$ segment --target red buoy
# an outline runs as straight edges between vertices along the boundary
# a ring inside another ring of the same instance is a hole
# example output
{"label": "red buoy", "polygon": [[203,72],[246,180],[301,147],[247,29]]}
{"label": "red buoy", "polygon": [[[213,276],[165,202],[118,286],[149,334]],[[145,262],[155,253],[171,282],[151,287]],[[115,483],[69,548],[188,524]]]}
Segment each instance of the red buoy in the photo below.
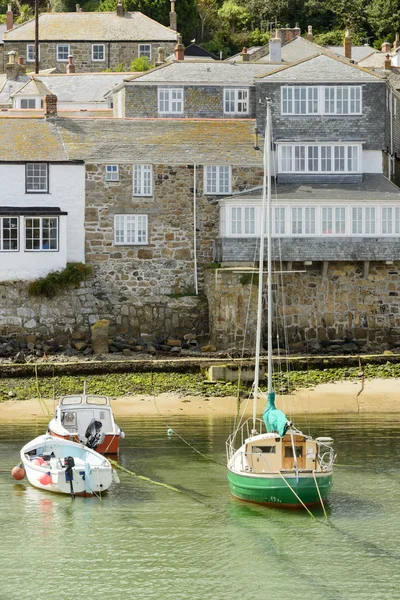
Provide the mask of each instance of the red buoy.
{"label": "red buoy", "polygon": [[21,480],[25,477],[26,473],[22,463],[18,464],[20,465],[14,467],[11,472],[12,477],[16,480]]}
{"label": "red buoy", "polygon": [[39,478],[39,482],[43,485],[48,485],[52,483],[52,478],[50,474],[51,473],[45,473]]}

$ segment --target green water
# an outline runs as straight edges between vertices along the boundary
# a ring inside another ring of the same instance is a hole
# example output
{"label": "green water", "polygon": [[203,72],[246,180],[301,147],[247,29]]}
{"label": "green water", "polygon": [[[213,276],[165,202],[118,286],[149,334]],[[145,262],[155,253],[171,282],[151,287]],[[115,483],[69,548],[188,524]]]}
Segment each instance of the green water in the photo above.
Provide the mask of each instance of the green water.
{"label": "green water", "polygon": [[[18,461],[19,450],[25,442],[44,431],[44,423],[0,424],[0,536],[1,543],[0,600],[126,599],[191,600],[295,599],[300,600],[392,600],[400,598],[400,415],[321,417],[295,421],[307,433],[334,436],[339,466],[335,470],[334,487],[328,507],[329,521],[325,523],[321,511],[314,511],[317,518],[314,522],[305,512],[288,512],[241,503],[230,498],[224,467],[203,459],[177,437],[168,438],[165,425],[158,419],[132,419],[120,423],[127,433],[120,452],[120,464],[139,473],[178,487],[187,493],[179,494],[120,473],[121,485],[112,488],[102,500],[64,497],[36,490],[27,483],[15,484],[8,473]],[[220,463],[225,463],[225,440],[230,428],[230,420],[218,418],[173,418],[169,424],[194,446]]]}

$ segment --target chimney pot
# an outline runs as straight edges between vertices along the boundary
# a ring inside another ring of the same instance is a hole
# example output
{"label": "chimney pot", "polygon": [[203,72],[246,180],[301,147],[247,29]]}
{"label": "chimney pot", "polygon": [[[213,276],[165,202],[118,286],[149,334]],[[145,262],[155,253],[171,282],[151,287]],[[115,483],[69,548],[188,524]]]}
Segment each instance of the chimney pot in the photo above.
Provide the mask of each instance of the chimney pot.
{"label": "chimney pot", "polygon": [[391,69],[391,58],[389,54],[386,54],[384,64],[384,70],[386,71],[390,71]]}
{"label": "chimney pot", "polygon": [[12,7],[11,3],[9,4],[8,5],[6,15],[6,31],[13,29],[13,16]]}
{"label": "chimney pot", "polygon": [[177,15],[175,9],[175,0],[171,0],[171,9],[169,14],[170,20],[170,29],[177,31]]}
{"label": "chimney pot", "polygon": [[250,58],[250,56],[246,47],[243,47],[241,55],[242,61],[243,62],[249,62]]}
{"label": "chimney pot", "polygon": [[394,48],[395,51],[400,47],[399,34],[400,33],[396,33],[395,37]]}
{"label": "chimney pot", "polygon": [[124,15],[124,10],[122,2],[119,0],[117,4],[116,10],[117,14],[117,16],[123,17]]}
{"label": "chimney pot", "polygon": [[382,44],[381,51],[385,53],[386,53],[390,52],[391,48],[391,46],[390,42],[386,41],[385,40]]}
{"label": "chimney pot", "polygon": [[44,104],[43,102],[44,110],[44,115],[46,119],[50,119],[58,117],[57,116],[57,96],[53,94],[49,94],[44,97]]}
{"label": "chimney pot", "polygon": [[75,73],[75,66],[73,63],[73,55],[69,55],[68,58],[68,63],[66,69],[66,73],[68,74]]}
{"label": "chimney pot", "polygon": [[9,59],[9,64],[15,64],[16,58],[16,51],[11,51],[8,53]]}
{"label": "chimney pot", "polygon": [[346,30],[345,34],[344,45],[344,56],[350,60],[351,60],[352,56],[352,38],[351,38],[349,30]]}
{"label": "chimney pot", "polygon": [[312,42],[313,42],[313,37],[312,26],[310,25],[308,26],[307,41]]}
{"label": "chimney pot", "polygon": [[165,51],[163,47],[159,47],[157,51],[157,67],[165,62]]}
{"label": "chimney pot", "polygon": [[185,48],[182,42],[182,36],[178,34],[178,38],[177,43],[174,49],[175,55],[175,59],[178,61],[183,61],[184,59],[184,54]]}
{"label": "chimney pot", "polygon": [[22,56],[19,56],[18,59],[18,63],[19,65],[23,65],[24,64],[24,60]]}

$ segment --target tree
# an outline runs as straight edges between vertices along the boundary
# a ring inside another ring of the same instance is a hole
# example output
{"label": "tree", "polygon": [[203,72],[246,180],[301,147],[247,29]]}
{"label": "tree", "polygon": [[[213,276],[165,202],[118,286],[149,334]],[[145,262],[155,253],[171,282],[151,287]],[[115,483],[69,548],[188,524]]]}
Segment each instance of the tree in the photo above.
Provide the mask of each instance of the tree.
{"label": "tree", "polygon": [[21,4],[19,7],[19,15],[16,19],[15,21],[18,25],[19,24],[23,23],[29,20],[34,17],[34,12],[31,6],[27,4]]}
{"label": "tree", "polygon": [[201,40],[204,40],[205,27],[208,25],[212,26],[212,25],[217,23],[218,18],[217,11],[217,0],[196,0],[196,4],[197,10],[201,24]]}
{"label": "tree", "polygon": [[225,0],[222,6],[218,11],[218,14],[224,23],[225,22],[229,27],[231,33],[235,33],[238,28],[245,28],[250,19],[250,15],[246,8],[240,5],[236,4],[234,0]]}
{"label": "tree", "polygon": [[394,38],[394,34],[400,30],[400,2],[396,0],[374,0],[367,9],[368,20],[372,31],[377,38],[384,38],[389,37],[392,41]]}

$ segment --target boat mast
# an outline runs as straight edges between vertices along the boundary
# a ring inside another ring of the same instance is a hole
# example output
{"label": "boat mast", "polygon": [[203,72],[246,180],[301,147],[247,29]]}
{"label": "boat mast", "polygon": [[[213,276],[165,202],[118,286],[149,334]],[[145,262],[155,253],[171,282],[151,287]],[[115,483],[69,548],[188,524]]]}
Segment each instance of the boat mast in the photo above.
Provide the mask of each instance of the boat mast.
{"label": "boat mast", "polygon": [[271,132],[270,123],[271,119],[270,100],[267,98],[267,113],[264,140],[264,150],[263,165],[264,169],[263,182],[263,191],[261,215],[260,243],[259,252],[259,273],[258,292],[257,315],[256,343],[255,356],[255,373],[253,403],[253,431],[256,431],[257,402],[259,383],[260,357],[261,341],[262,319],[263,276],[264,266],[264,251],[265,225],[267,225],[267,266],[268,277],[267,281],[268,317],[268,393],[272,393],[272,309],[271,254],[271,175],[270,162]]}

